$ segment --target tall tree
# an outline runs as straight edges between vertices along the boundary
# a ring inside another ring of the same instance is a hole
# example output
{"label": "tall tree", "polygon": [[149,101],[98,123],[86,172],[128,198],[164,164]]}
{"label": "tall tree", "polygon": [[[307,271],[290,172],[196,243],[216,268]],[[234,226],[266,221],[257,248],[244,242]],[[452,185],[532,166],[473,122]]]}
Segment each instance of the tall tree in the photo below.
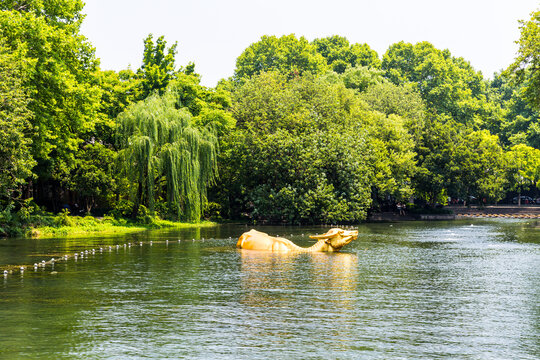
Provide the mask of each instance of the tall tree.
{"label": "tall tree", "polygon": [[155,91],[163,93],[168,84],[175,76],[176,71],[175,66],[175,59],[177,44],[176,42],[167,49],[166,46],[167,42],[165,41],[164,36],[160,36],[154,43],[152,34],[149,34],[144,41],[143,63],[139,71],[142,78],[142,98],[146,97]]}
{"label": "tall tree", "polygon": [[346,38],[336,35],[327,37],[316,39],[311,43],[317,48],[317,51],[326,59],[327,63],[332,70],[338,73],[342,73],[349,67],[358,67],[363,66],[371,68],[380,68],[381,63],[377,53],[366,44],[350,44]]}
{"label": "tall tree", "polygon": [[520,28],[521,34],[518,43],[519,44],[518,55],[513,64],[509,67],[508,71],[516,75],[518,82],[523,83],[525,87],[524,92],[527,99],[536,110],[540,110],[540,10],[531,13],[531,18],[527,21],[520,21]]}
{"label": "tall tree", "polygon": [[16,193],[32,174],[31,170],[35,163],[30,151],[31,141],[28,135],[31,128],[30,121],[32,115],[28,108],[29,96],[23,84],[28,73],[27,67],[33,65],[25,61],[23,47],[14,53],[10,51],[0,42],[0,140],[0,186],[0,209],[5,205],[11,203],[14,198],[21,195],[20,191]]}
{"label": "tall tree", "polygon": [[34,170],[39,177],[39,181],[50,179],[60,180],[68,178],[70,172],[75,166],[75,155],[82,140],[80,136],[92,127],[96,118],[99,101],[100,91],[93,83],[97,62],[94,56],[94,50],[80,32],[82,2],[77,0],[64,0],[55,2],[44,2],[38,1],[2,3],[4,11],[0,12],[0,35],[9,51],[15,51],[22,46],[26,49],[25,56],[27,63],[31,64],[22,84],[31,98],[28,108],[32,113],[30,138],[32,142],[32,154],[38,165]]}
{"label": "tall tree", "polygon": [[130,106],[119,117],[119,143],[122,149],[119,155],[123,169],[132,183],[134,200],[133,217],[137,216],[140,204],[144,203],[153,211],[156,196],[163,194],[171,210],[174,210],[176,216],[189,220],[200,220],[207,187],[215,180],[217,166],[216,162],[217,140],[213,128],[197,128],[193,126],[190,114],[186,109],[177,109],[174,93],[166,91],[162,97],[156,94]]}
{"label": "tall tree", "polygon": [[317,51],[315,47],[308,42],[304,37],[297,38],[293,33],[279,38],[275,36],[262,36],[259,41],[250,45],[238,58],[236,63],[235,76],[236,80],[240,81],[263,72],[274,71],[278,71],[286,75],[291,78],[307,72],[315,74],[322,74],[327,68],[326,61]]}
{"label": "tall tree", "polygon": [[399,42],[391,46],[383,56],[382,67],[386,72],[386,76],[396,85],[411,83],[415,86],[428,106],[440,114],[448,115],[457,121],[478,128],[483,127],[486,118],[493,115],[494,110],[486,97],[487,89],[482,74],[473,69],[471,65],[462,58],[453,57],[449,51],[436,49],[432,44],[425,42],[414,44]]}
{"label": "tall tree", "polygon": [[523,190],[527,190],[531,187],[540,187],[540,150],[523,144],[519,144],[513,146],[506,154],[508,161],[508,176],[512,190],[518,190],[518,205],[521,205],[521,194]]}
{"label": "tall tree", "polygon": [[525,96],[525,83],[515,83],[509,73],[505,72],[501,74],[496,74],[490,84],[490,99],[501,107],[501,111],[500,122],[494,124],[488,128],[491,132],[499,135],[504,145],[509,146],[520,144],[525,144],[540,149],[540,117],[538,113],[531,105]]}
{"label": "tall tree", "polygon": [[372,188],[376,189],[381,196],[392,195],[398,197],[410,195],[411,170],[414,166],[411,140],[399,118],[369,111],[360,100],[356,92],[340,83],[331,83],[325,79],[308,75],[288,80],[286,75],[274,72],[254,76],[237,89],[233,95],[232,111],[237,121],[237,129],[228,137],[224,147],[224,172],[221,180],[227,184],[228,198],[232,215],[246,214],[252,218],[277,222],[312,223],[339,221],[358,221],[364,219],[371,202]]}

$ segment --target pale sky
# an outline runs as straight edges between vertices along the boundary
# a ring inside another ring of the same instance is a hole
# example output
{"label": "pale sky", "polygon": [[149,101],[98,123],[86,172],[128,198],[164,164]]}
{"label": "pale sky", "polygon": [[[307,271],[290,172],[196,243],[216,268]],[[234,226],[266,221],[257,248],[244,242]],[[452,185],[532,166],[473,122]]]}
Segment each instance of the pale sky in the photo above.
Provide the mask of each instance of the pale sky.
{"label": "pale sky", "polygon": [[196,71],[201,74],[203,86],[215,86],[220,79],[233,75],[236,59],[250,44],[259,40],[262,35],[284,35],[294,33],[297,37],[304,36],[309,40],[334,35],[344,36],[352,43],[366,43],[382,57],[391,44],[401,41],[410,42],[428,41],[440,49],[449,49],[454,56],[461,56],[486,77],[492,77],[493,73],[507,67],[514,59],[517,49],[515,41],[519,39],[519,19],[528,20],[530,13],[540,7],[538,0],[391,0],[308,0],[231,0],[227,1],[211,0],[87,0],[83,12],[87,14],[81,30],[95,48],[103,70],[137,69],[142,63],[143,39],[151,32],[155,38],[164,35],[168,45],[178,42],[177,65],[185,65],[192,60],[196,65]]}

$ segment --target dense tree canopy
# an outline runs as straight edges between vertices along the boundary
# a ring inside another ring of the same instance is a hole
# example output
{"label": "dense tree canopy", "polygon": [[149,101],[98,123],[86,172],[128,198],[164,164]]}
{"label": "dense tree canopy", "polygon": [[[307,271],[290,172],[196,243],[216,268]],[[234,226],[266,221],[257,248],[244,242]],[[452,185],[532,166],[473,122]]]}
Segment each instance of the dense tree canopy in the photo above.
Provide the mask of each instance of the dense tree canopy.
{"label": "dense tree canopy", "polygon": [[[54,21],[37,10],[28,12],[4,11],[0,12],[0,35],[4,41],[8,51],[17,51],[22,44],[26,49],[25,60],[32,67],[26,66],[22,85],[33,100],[27,105],[33,115],[31,119],[31,126],[32,153],[39,166],[34,171],[42,178],[49,178],[64,179],[75,165],[75,155],[81,141],[79,135],[93,127],[99,102],[100,89],[92,83],[97,64],[92,47],[87,42],[85,38],[79,35],[78,22],[71,22],[79,16],[70,11],[78,7],[70,7],[71,2],[60,2],[66,6],[66,10],[61,6],[51,9],[47,5],[45,10],[56,10],[55,14],[68,16],[67,22]],[[29,2],[37,7],[42,2]]]}
{"label": "dense tree canopy", "polygon": [[531,18],[527,21],[520,21],[521,25],[520,27],[521,33],[520,38],[518,42],[519,46],[518,55],[513,64],[509,67],[509,71],[517,76],[517,80],[524,84],[524,94],[531,106],[538,110],[540,107],[540,74],[539,70],[540,64],[540,11],[531,12]]}
{"label": "dense tree canopy", "polygon": [[134,199],[133,217],[137,216],[139,206],[143,203],[153,212],[156,197],[162,194],[170,209],[178,216],[190,220],[200,220],[207,187],[214,181],[216,174],[216,152],[217,140],[212,128],[197,128],[193,126],[190,113],[184,109],[178,109],[172,89],[161,96],[155,94],[131,106],[119,116],[119,142],[122,149],[119,155],[121,167],[133,185],[132,195]]}
{"label": "dense tree canopy", "polygon": [[290,77],[301,75],[306,72],[317,74],[324,72],[327,68],[326,62],[322,55],[318,53],[316,47],[303,37],[298,38],[293,34],[279,37],[273,36],[263,36],[260,41],[250,45],[238,58],[236,64],[235,77],[238,81],[267,71],[278,71]]}
{"label": "dense tree canopy", "polygon": [[540,12],[533,12],[530,19],[521,23],[520,49],[514,64],[488,81],[465,60],[426,42],[392,44],[381,58],[368,44],[353,43],[338,34],[309,41],[300,35],[263,36],[238,55],[233,77],[221,81],[214,89],[202,86],[193,62],[183,66],[176,64],[177,44],[168,45],[164,37],[146,36],[139,68],[119,71],[101,70],[92,46],[81,33],[83,1],[6,0],[0,3],[0,180],[0,215],[22,210],[33,201],[54,212],[78,202],[84,212],[98,211],[125,216],[149,215],[196,220],[202,216],[208,196],[212,207],[226,217],[258,221],[300,223],[353,222],[364,220],[369,212],[392,207],[395,203],[423,200],[430,205],[445,204],[449,198],[480,202],[496,202],[523,192],[537,193],[540,180],[540,85],[539,66]]}
{"label": "dense tree canopy", "polygon": [[35,163],[30,151],[31,140],[27,137],[31,129],[30,124],[32,113],[28,110],[29,96],[23,84],[28,72],[26,68],[33,64],[24,62],[25,58],[22,48],[17,52],[11,52],[0,43],[0,140],[0,186],[0,206],[5,205],[12,201],[14,197],[22,195],[13,193],[32,176],[31,170]]}
{"label": "dense tree canopy", "polygon": [[142,97],[144,98],[156,91],[162,93],[170,81],[173,79],[176,72],[175,67],[175,58],[177,43],[173,44],[170,48],[166,50],[166,42],[163,36],[159,37],[154,45],[152,33],[144,41],[143,63],[139,70],[142,80]]}
{"label": "dense tree canopy", "polygon": [[238,122],[238,129],[229,137],[225,170],[233,215],[243,213],[257,219],[303,223],[310,222],[354,221],[364,219],[371,202],[371,192],[374,187],[381,196],[392,195],[401,198],[411,195],[410,180],[414,167],[411,138],[403,126],[403,121],[395,115],[389,116],[369,111],[353,91],[340,84],[335,84],[309,76],[287,81],[287,76],[276,73],[264,73],[250,79],[233,94],[233,113]]}
{"label": "dense tree canopy", "polygon": [[414,45],[407,43],[401,42],[391,46],[383,56],[382,67],[386,72],[386,76],[396,85],[412,83],[419,92],[429,107],[441,114],[449,115],[457,121],[477,128],[482,126],[482,118],[487,117],[492,110],[486,99],[486,84],[481,73],[474,70],[468,62],[461,58],[454,58],[449,51],[436,49],[433,45],[427,42],[421,42]]}
{"label": "dense tree canopy", "polygon": [[312,43],[320,54],[326,59],[327,63],[332,70],[338,73],[342,73],[349,67],[353,67],[362,66],[374,68],[379,68],[381,64],[378,54],[366,44],[350,44],[348,40],[344,37],[336,35],[323,38],[315,39]]}

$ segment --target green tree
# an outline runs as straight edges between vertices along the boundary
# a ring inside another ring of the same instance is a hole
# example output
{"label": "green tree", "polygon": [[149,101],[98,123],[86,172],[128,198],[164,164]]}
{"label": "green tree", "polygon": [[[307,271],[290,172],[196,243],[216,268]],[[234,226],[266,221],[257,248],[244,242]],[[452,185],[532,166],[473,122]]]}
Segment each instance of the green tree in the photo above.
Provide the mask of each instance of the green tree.
{"label": "green tree", "polygon": [[143,63],[138,72],[142,78],[142,98],[146,97],[155,91],[162,93],[172,79],[174,79],[176,73],[175,64],[175,56],[177,52],[177,42],[166,50],[166,42],[163,36],[159,37],[154,44],[153,35],[150,33],[144,41]]}
{"label": "green tree", "polygon": [[137,216],[141,204],[145,204],[153,211],[156,197],[163,194],[165,200],[176,216],[195,221],[200,219],[207,188],[216,178],[216,161],[217,141],[213,128],[197,128],[193,126],[190,113],[185,109],[178,109],[174,94],[167,90],[163,96],[154,94],[142,101],[129,106],[119,117],[119,142],[122,149],[118,155],[124,170],[132,185],[134,202],[133,217]]}
{"label": "green tree", "polygon": [[33,157],[37,162],[34,172],[38,175],[38,181],[43,183],[51,179],[56,181],[68,179],[71,171],[76,165],[76,154],[82,141],[81,134],[88,132],[93,126],[97,115],[100,93],[99,88],[93,84],[95,71],[97,66],[93,49],[79,32],[81,16],[78,11],[82,6],[80,1],[66,0],[52,3],[45,3],[37,1],[9,3],[10,8],[0,12],[0,35],[9,51],[15,51],[22,46],[26,49],[24,61],[32,66],[25,67],[26,73],[21,84],[31,99],[27,107],[32,114],[30,131],[28,136],[32,141],[31,148]]}
{"label": "green tree", "polygon": [[500,106],[502,114],[500,123],[495,126],[490,127],[489,130],[499,135],[503,143],[508,146],[520,144],[525,144],[536,148],[540,148],[540,124],[538,112],[533,109],[525,96],[525,83],[517,83],[505,72],[501,74],[496,74],[490,85],[490,98]]}
{"label": "green tree", "polygon": [[115,165],[117,153],[108,146],[96,142],[83,145],[77,154],[77,164],[67,184],[68,188],[76,192],[79,204],[86,213],[90,213],[94,207],[104,200],[111,200],[107,203],[112,203],[116,188],[118,175],[114,173],[116,169]]}
{"label": "green tree", "polygon": [[46,20],[48,24],[58,27],[69,27],[73,25],[79,26],[84,16],[81,13],[85,3],[81,0],[66,0],[52,1],[30,0],[3,0],[0,5],[0,10],[13,11],[30,14],[35,17],[42,17]]}
{"label": "green tree", "polygon": [[517,42],[519,46],[518,55],[512,65],[508,68],[508,72],[515,74],[518,82],[524,85],[524,96],[535,110],[540,110],[540,74],[538,70],[540,66],[540,10],[531,13],[531,18],[527,21],[520,21],[520,38]]}
{"label": "green tree", "polygon": [[384,77],[384,73],[383,71],[363,66],[358,66],[356,67],[349,67],[342,73],[330,72],[321,77],[327,82],[335,84],[343,84],[346,88],[353,89],[360,93],[363,92],[373,85],[384,83],[388,81]]}
{"label": "green tree", "polygon": [[303,37],[298,38],[293,34],[278,38],[275,36],[262,36],[258,42],[252,44],[238,57],[234,76],[237,81],[265,72],[272,71],[278,71],[290,77],[294,77],[302,74],[308,72],[315,74],[322,74],[327,68],[325,59],[317,52],[316,48],[312,45]]}
{"label": "green tree", "polygon": [[369,111],[360,100],[356,92],[339,83],[334,84],[326,79],[308,75],[288,80],[286,75],[279,73],[264,73],[248,80],[234,92],[232,110],[237,122],[237,129],[228,136],[225,142],[222,177],[221,182],[227,184],[227,206],[233,216],[244,214],[256,219],[278,222],[311,223],[342,221],[358,221],[365,218],[371,202],[372,187],[382,196],[393,195],[400,197],[410,195],[411,169],[414,165],[411,141],[399,118]]}
{"label": "green tree", "polygon": [[456,153],[458,169],[454,172],[455,176],[454,185],[454,193],[464,198],[471,196],[476,196],[481,202],[483,200],[496,202],[504,197],[504,191],[507,184],[505,174],[505,169],[506,165],[504,152],[500,144],[498,136],[492,135],[486,130],[481,130],[467,134],[459,145]]}
{"label": "green tree", "polygon": [[336,35],[315,39],[312,43],[320,54],[325,58],[330,68],[337,73],[342,73],[349,67],[357,67],[380,68],[381,63],[377,53],[366,44],[350,44],[346,38]]}
{"label": "green tree", "polygon": [[384,113],[388,116],[393,114],[401,117],[404,121],[404,126],[413,137],[414,140],[417,144],[421,139],[421,135],[424,130],[425,122],[427,111],[425,103],[418,92],[414,87],[409,84],[398,86],[388,82],[384,82],[369,86],[363,94],[361,94],[361,99],[365,101],[371,109]]}
{"label": "green tree", "polygon": [[506,154],[508,163],[508,176],[512,189],[518,191],[518,205],[521,206],[521,192],[530,188],[531,186],[536,187],[540,187],[540,150],[531,147],[523,144],[514,145]]}
{"label": "green tree", "polygon": [[504,191],[507,184],[505,174],[505,159],[504,152],[499,143],[498,137],[485,130],[473,131],[466,127],[445,116],[439,116],[428,114],[421,140],[417,142],[416,148],[418,163],[418,170],[414,179],[414,184],[418,196],[425,199],[431,204],[438,202],[445,202],[447,196],[463,199],[468,202],[471,196],[482,200],[497,201],[504,197]]}
{"label": "green tree", "polygon": [[32,115],[28,108],[30,99],[26,89],[22,86],[28,73],[27,67],[33,65],[25,61],[24,52],[22,48],[15,52],[9,51],[0,41],[0,140],[0,186],[0,208],[12,202],[14,198],[22,195],[20,191],[21,187],[32,175],[31,169],[35,166],[35,162],[30,151],[31,141],[28,135],[31,128],[30,123]]}
{"label": "green tree", "polygon": [[211,126],[215,128],[219,137],[220,137],[234,127],[236,121],[228,110],[231,105],[230,93],[221,89],[210,89],[200,85],[200,78],[194,74],[178,73],[175,80],[174,79],[168,87],[174,95],[177,106],[182,107],[187,109],[193,117],[193,122],[196,126],[201,127]]}
{"label": "green tree", "polygon": [[391,45],[383,57],[382,67],[390,81],[397,85],[412,83],[426,102],[427,106],[441,114],[449,115],[455,120],[476,128],[483,128],[486,117],[493,116],[494,110],[486,97],[487,89],[481,73],[474,70],[469,63],[462,58],[453,57],[449,51],[436,49],[433,45],[427,42],[421,42],[414,45],[408,43],[401,42]]}

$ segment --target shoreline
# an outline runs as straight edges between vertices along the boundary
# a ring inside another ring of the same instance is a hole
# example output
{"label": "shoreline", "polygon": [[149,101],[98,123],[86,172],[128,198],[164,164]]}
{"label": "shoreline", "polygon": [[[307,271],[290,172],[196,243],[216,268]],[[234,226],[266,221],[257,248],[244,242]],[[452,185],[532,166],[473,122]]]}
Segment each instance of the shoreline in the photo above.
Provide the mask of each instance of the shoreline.
{"label": "shoreline", "polygon": [[121,235],[126,234],[142,232],[151,230],[166,229],[199,228],[216,226],[218,223],[207,221],[202,221],[197,223],[179,222],[157,219],[152,224],[134,223],[129,223],[124,219],[116,221],[107,221],[97,218],[84,218],[75,224],[55,227],[53,226],[44,226],[32,227],[25,232],[23,238],[37,238],[41,239],[54,238],[79,238],[89,236]]}
{"label": "shoreline", "polygon": [[404,215],[400,215],[396,212],[384,212],[372,214],[366,221],[371,222],[411,221],[419,221],[423,220],[430,221],[455,220],[471,218],[505,218],[528,219],[540,219],[540,206],[530,205],[517,206],[509,205],[492,205],[483,207],[473,206],[469,207],[457,206],[446,206],[442,209],[451,210],[450,214],[415,214],[407,213]]}

